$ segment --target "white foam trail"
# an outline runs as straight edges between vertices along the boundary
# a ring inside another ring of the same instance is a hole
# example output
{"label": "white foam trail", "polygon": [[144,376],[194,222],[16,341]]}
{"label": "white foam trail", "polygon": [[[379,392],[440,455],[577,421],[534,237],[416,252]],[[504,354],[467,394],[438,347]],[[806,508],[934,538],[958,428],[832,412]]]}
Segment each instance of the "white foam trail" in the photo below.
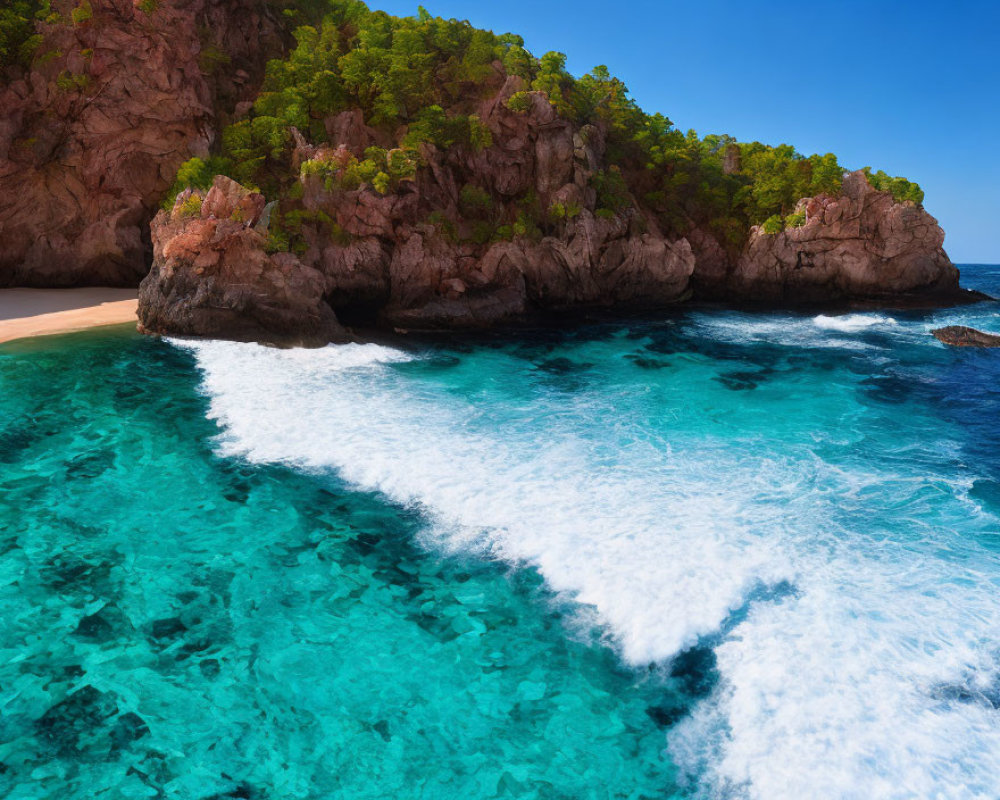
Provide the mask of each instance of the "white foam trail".
{"label": "white foam trail", "polygon": [[872,350],[878,346],[838,334],[859,332],[875,325],[891,324],[887,323],[850,320],[834,317],[799,318],[779,317],[771,315],[729,314],[727,315],[691,315],[699,327],[715,339],[741,344],[765,343],[793,347],[802,347],[850,350]]}
{"label": "white foam trail", "polygon": [[[929,524],[943,487],[933,477],[877,474],[827,464],[806,451],[780,453],[765,442],[714,441],[703,433],[658,440],[613,392],[507,399],[491,396],[475,406],[433,383],[402,374],[386,365],[413,357],[400,351],[367,344],[313,351],[280,351],[248,344],[184,343],[196,354],[225,454],[316,469],[333,468],[350,483],[424,509],[432,523],[429,538],[441,548],[470,548],[507,561],[535,566],[553,589],[592,607],[624,658],[633,665],[665,660],[713,632],[762,585],[791,581],[797,594],[776,602],[757,602],[716,648],[722,680],[716,692],[670,734],[670,750],[705,797],[792,798],[996,798],[1000,765],[1000,713],[987,701],[996,676],[999,571],[995,556],[983,552],[981,562],[950,553],[951,531]],[[883,517],[900,519],[911,539],[895,540],[875,522],[853,531],[837,520],[865,521],[881,502]]]}
{"label": "white foam trail", "polygon": [[813,320],[813,324],[820,329],[849,333],[861,331],[874,327],[898,326],[895,319],[881,315],[849,314],[841,316],[834,316],[818,315]]}
{"label": "white foam trail", "polygon": [[483,434],[476,424],[491,413],[436,394],[420,395],[376,368],[381,363],[404,360],[407,355],[366,344],[343,358],[335,347],[319,351],[282,351],[251,345],[216,342],[185,345],[196,351],[211,402],[211,416],[223,424],[222,452],[264,462],[285,462],[309,468],[334,468],[353,485],[382,492],[396,502],[421,506],[438,523],[432,533],[443,547],[476,547],[511,562],[536,565],[552,588],[596,609],[629,663],[644,663],[668,658],[717,628],[754,585],[791,577],[779,552],[756,533],[733,522],[743,513],[732,494],[720,490],[714,468],[697,470],[686,460],[676,461],[638,440],[628,445],[633,467],[607,462],[601,442],[588,441],[552,425],[550,433],[540,432],[536,416],[513,421],[496,436]]}

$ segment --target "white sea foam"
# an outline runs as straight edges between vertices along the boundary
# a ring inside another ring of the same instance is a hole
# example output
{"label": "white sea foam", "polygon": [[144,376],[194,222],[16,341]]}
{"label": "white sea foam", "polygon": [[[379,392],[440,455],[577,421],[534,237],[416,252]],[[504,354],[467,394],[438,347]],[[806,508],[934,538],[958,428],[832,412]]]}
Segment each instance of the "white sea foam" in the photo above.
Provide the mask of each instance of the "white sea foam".
{"label": "white sea foam", "polygon": [[[517,402],[494,397],[473,405],[439,385],[388,367],[413,356],[368,344],[312,351],[285,351],[231,343],[184,343],[196,354],[224,454],[337,472],[351,483],[423,509],[429,518],[428,546],[468,549],[537,568],[552,588],[592,608],[626,661],[636,665],[668,659],[705,636],[716,635],[720,685],[670,736],[669,750],[704,796],[763,798],[995,798],[1000,796],[1000,711],[994,708],[1000,569],[987,553],[980,564],[947,554],[949,532],[927,522],[942,488],[933,476],[879,474],[827,464],[810,453],[695,436],[664,443],[628,417],[613,393],[539,396]],[[864,509],[869,502],[900,519],[909,536],[897,541],[874,523],[851,530],[841,507]],[[784,580],[796,588],[792,595],[752,602],[744,618],[727,625],[733,611]]]}
{"label": "white sea foam", "polygon": [[849,333],[861,331],[875,327],[889,327],[898,325],[895,319],[883,315],[871,314],[850,314],[841,316],[834,316],[818,315],[813,320],[813,324],[821,329]]}
{"label": "white sea foam", "polygon": [[718,340],[742,344],[765,343],[784,346],[838,349],[847,350],[871,350],[878,346],[842,334],[859,332],[875,325],[895,323],[869,322],[865,315],[851,315],[851,317],[864,317],[864,321],[837,317],[795,318],[747,314],[730,314],[726,315],[693,315],[699,328]]}

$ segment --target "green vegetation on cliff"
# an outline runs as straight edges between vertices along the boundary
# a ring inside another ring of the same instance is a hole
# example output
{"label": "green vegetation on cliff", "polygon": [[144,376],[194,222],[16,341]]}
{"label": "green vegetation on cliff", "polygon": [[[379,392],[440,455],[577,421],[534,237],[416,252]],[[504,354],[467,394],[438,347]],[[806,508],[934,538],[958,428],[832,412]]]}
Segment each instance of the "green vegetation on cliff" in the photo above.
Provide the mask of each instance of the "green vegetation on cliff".
{"label": "green vegetation on cliff", "polygon": [[[326,121],[340,112],[360,108],[366,121],[391,147],[344,164],[315,164],[308,168],[322,173],[328,187],[353,188],[366,182],[384,194],[418,169],[421,144],[477,151],[492,145],[491,133],[475,113],[482,101],[496,94],[508,74],[520,77],[525,87],[507,102],[512,111],[527,112],[534,92],[543,92],[558,114],[578,126],[596,125],[606,133],[608,168],[592,179],[602,213],[612,214],[636,201],[655,214],[667,234],[682,235],[697,225],[712,231],[726,247],[740,247],[752,225],[763,223],[769,233],[802,223],[794,208],[801,197],[839,192],[844,169],[833,154],[804,156],[790,146],[741,143],[731,137],[681,132],[664,114],[646,114],[629,95],[626,85],[602,66],[577,79],[567,71],[565,55],[553,51],[537,58],[527,51],[520,36],[480,30],[463,21],[435,18],[422,8],[415,17],[396,17],[371,9],[357,0],[269,0],[271,6],[299,27],[294,31],[295,45],[286,58],[268,63],[263,88],[251,111],[224,130],[219,154],[210,167],[274,196],[285,196],[300,177],[292,165],[293,127],[315,144],[327,143]],[[921,203],[923,194],[915,183],[869,171],[873,185],[893,192],[897,199]],[[186,185],[203,186],[210,178],[207,165],[199,161],[183,167],[175,191]],[[549,209],[536,209],[537,220],[519,220],[521,231],[552,217]],[[538,206],[525,198],[521,207]]]}
{"label": "green vegetation on cliff", "polygon": [[46,19],[50,14],[49,0],[7,0],[0,8],[0,73],[13,65],[28,66],[42,40],[36,29],[36,23]]}

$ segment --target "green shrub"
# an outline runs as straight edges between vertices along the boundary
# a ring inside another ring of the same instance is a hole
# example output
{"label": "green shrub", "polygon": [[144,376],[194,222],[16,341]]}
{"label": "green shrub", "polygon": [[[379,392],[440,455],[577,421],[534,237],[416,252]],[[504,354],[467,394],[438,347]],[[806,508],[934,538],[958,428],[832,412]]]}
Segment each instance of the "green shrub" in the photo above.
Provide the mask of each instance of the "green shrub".
{"label": "green shrub", "polygon": [[870,184],[879,191],[886,191],[891,193],[897,203],[910,202],[920,206],[924,199],[924,193],[919,185],[904,178],[890,176],[881,169],[873,174],[870,167],[865,167],[863,170]]}
{"label": "green shrub", "polygon": [[467,184],[462,187],[459,197],[459,209],[464,215],[472,217],[481,217],[489,213],[493,205],[491,196],[487,191],[473,184]]}
{"label": "green shrub", "polygon": [[212,185],[216,175],[228,175],[231,170],[231,163],[226,159],[215,157],[204,160],[198,157],[193,157],[180,166],[172,186],[161,206],[168,211],[172,209],[177,195],[187,188],[202,190],[208,190]]}
{"label": "green shrub", "polygon": [[200,217],[203,203],[203,198],[199,193],[194,192],[183,202],[178,210],[178,214],[182,217],[187,218]]}
{"label": "green shrub", "polygon": [[531,108],[532,102],[530,93],[525,91],[521,91],[512,95],[508,100],[506,106],[511,110],[517,113],[525,113]]}
{"label": "green shrub", "polygon": [[386,158],[385,168],[392,180],[397,183],[406,180],[414,179],[420,164],[419,153],[413,148],[395,148],[387,153]]}
{"label": "green shrub", "polygon": [[0,71],[14,65],[29,66],[42,41],[42,37],[36,32],[36,22],[48,18],[51,13],[49,0],[6,0],[0,10]]}
{"label": "green shrub", "polygon": [[578,204],[572,203],[566,204],[556,201],[551,204],[548,209],[547,215],[550,221],[557,222],[575,218],[580,215],[582,209]]}
{"label": "green shrub", "polygon": [[623,210],[631,205],[631,201],[629,197],[628,187],[621,172],[615,165],[607,170],[597,171],[591,176],[590,183],[597,193],[597,207],[615,212]]}
{"label": "green shrub", "polygon": [[766,219],[762,225],[763,232],[770,235],[776,234],[784,230],[784,223],[781,216],[776,214]]}
{"label": "green shrub", "polygon": [[439,233],[446,239],[452,242],[458,242],[458,234],[456,224],[442,212],[435,211],[427,216],[427,223],[436,227]]}
{"label": "green shrub", "polygon": [[72,23],[76,26],[81,25],[91,20],[93,16],[93,11],[89,0],[84,0],[72,10],[71,15]]}
{"label": "green shrub", "polygon": [[273,218],[268,230],[265,246],[265,251],[270,254],[286,252],[290,252],[290,244],[288,234],[278,226],[276,219],[275,221]]}
{"label": "green shrub", "polygon": [[148,16],[151,16],[156,10],[158,6],[158,0],[140,0],[137,6],[142,12]]}
{"label": "green shrub", "polygon": [[378,172],[374,177],[372,181],[373,186],[378,193],[384,195],[389,192],[391,181],[390,176],[384,172]]}
{"label": "green shrub", "polygon": [[805,224],[806,216],[804,212],[798,212],[789,215],[785,218],[784,223],[786,229],[792,229],[801,227]]}
{"label": "green shrub", "polygon": [[517,220],[512,224],[513,235],[520,237],[525,237],[533,239],[540,239],[542,235],[541,231],[533,214],[527,209],[521,209],[518,213]]}
{"label": "green shrub", "polygon": [[485,123],[476,115],[471,115],[467,118],[468,128],[468,144],[473,150],[478,152],[486,149],[490,147],[494,144],[492,133]]}
{"label": "green shrub", "polygon": [[198,60],[199,68],[201,72],[207,75],[215,74],[218,69],[231,63],[231,58],[227,53],[216,45],[209,44],[202,47]]}
{"label": "green shrub", "polygon": [[473,223],[469,239],[473,244],[482,245],[489,243],[494,238],[495,232],[495,226],[488,221],[484,220],[478,220]]}
{"label": "green shrub", "polygon": [[68,92],[83,92],[90,86],[91,80],[89,76],[84,74],[70,72],[69,70],[63,70],[56,79],[56,85],[61,91]]}
{"label": "green shrub", "polygon": [[301,177],[316,176],[323,180],[326,191],[343,190],[348,191],[355,190],[366,184],[370,184],[383,195],[397,187],[401,181],[413,179],[419,164],[419,157],[415,150],[401,147],[391,151],[376,147],[369,147],[365,152],[365,159],[360,160],[345,151],[323,158],[315,158],[303,163],[300,170]]}
{"label": "green shrub", "polygon": [[39,68],[53,61],[63,57],[62,51],[56,50],[50,50],[38,56],[35,60],[33,66]]}

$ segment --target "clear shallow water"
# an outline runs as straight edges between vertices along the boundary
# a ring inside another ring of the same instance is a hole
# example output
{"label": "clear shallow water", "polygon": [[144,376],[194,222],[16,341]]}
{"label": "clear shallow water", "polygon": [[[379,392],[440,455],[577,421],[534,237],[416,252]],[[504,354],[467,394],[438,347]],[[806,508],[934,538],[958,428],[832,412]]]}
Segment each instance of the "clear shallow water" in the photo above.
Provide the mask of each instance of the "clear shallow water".
{"label": "clear shallow water", "polygon": [[[1000,332],[1000,305],[982,305],[928,314],[772,315],[690,311],[675,316],[478,339],[285,351],[225,343],[165,343],[119,333],[83,335],[0,348],[0,795],[7,797],[327,798],[1000,797],[1000,352],[945,349],[927,333],[940,324],[964,323]],[[966,269],[966,284],[1000,295],[1000,267]]]}

